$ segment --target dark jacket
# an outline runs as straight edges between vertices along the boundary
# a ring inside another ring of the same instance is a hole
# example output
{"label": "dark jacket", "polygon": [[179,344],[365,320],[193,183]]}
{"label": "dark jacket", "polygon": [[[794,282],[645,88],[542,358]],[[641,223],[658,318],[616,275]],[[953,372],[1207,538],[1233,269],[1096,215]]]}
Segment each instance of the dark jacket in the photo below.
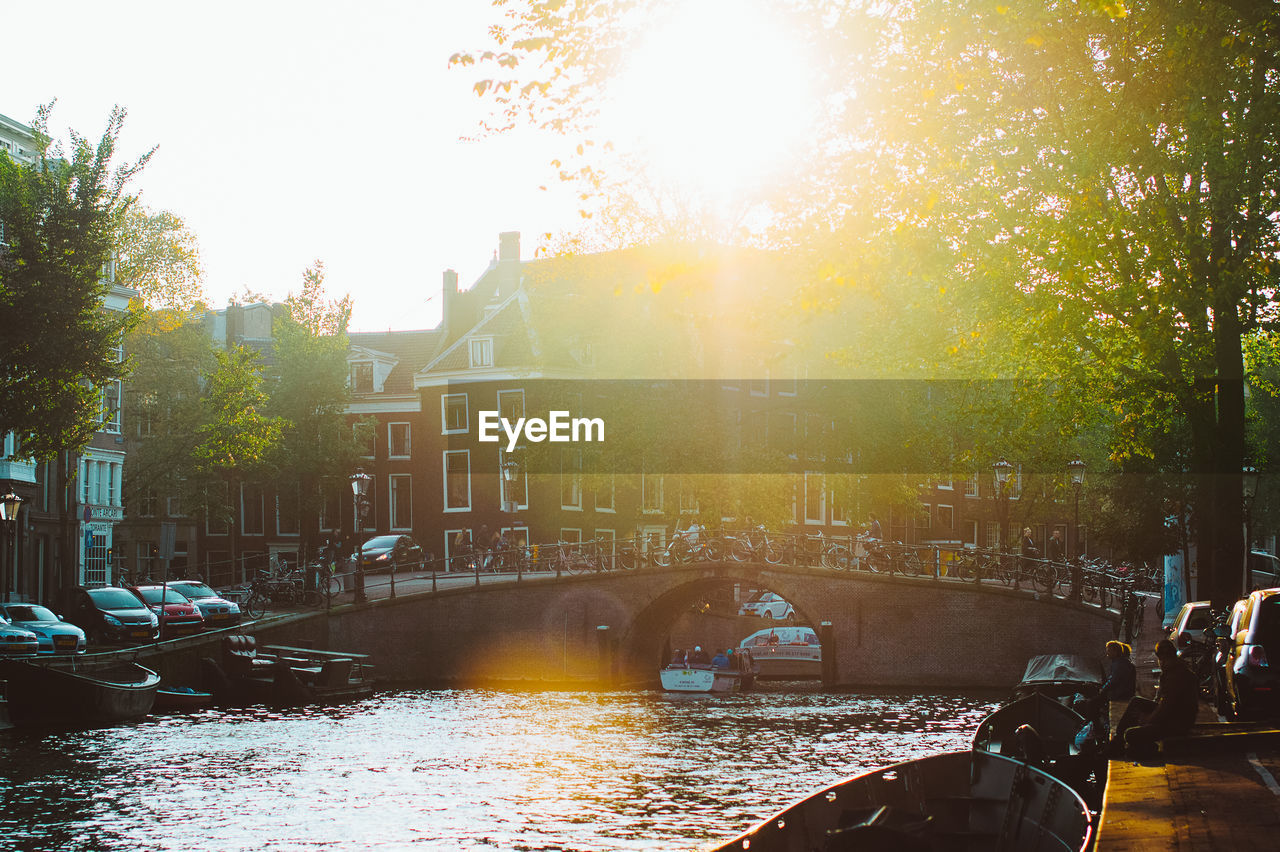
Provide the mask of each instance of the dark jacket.
{"label": "dark jacket", "polygon": [[1147,721],[1148,725],[1157,726],[1167,731],[1176,732],[1187,730],[1194,724],[1199,704],[1199,685],[1196,676],[1182,658],[1176,658],[1165,665],[1163,660],[1159,684],[1157,707]]}
{"label": "dark jacket", "polygon": [[1100,696],[1106,700],[1126,700],[1132,698],[1136,692],[1136,667],[1129,657],[1116,657],[1111,660],[1109,674],[1100,691]]}

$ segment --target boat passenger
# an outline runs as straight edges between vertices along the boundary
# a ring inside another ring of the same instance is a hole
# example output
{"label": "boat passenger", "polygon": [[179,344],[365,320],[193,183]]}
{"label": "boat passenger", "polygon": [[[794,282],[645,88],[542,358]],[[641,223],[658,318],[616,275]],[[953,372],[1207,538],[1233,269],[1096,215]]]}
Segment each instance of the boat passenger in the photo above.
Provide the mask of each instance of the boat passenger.
{"label": "boat passenger", "polygon": [[699,646],[695,646],[695,648],[689,657],[688,661],[690,665],[710,666],[711,662],[710,658],[706,652]]}
{"label": "boat passenger", "polygon": [[711,663],[712,667],[718,669],[727,669],[731,668],[730,657],[722,650],[717,652],[716,655],[712,658]]}
{"label": "boat passenger", "polygon": [[668,665],[675,666],[679,665],[680,666],[684,665],[686,661],[686,654],[684,650],[677,648],[673,654]]}

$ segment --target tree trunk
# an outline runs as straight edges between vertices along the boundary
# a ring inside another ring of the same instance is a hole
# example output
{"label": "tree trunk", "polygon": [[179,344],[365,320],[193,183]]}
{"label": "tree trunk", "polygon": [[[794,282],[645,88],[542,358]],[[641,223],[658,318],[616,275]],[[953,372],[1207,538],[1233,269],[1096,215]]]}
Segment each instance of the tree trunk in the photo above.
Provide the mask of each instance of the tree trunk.
{"label": "tree trunk", "polygon": [[1243,538],[1244,520],[1241,473],[1244,461],[1245,429],[1244,372],[1240,322],[1234,302],[1223,304],[1228,299],[1219,299],[1214,319],[1215,365],[1217,378],[1216,395],[1216,426],[1211,437],[1213,449],[1213,469],[1210,479],[1211,496],[1207,518],[1212,529],[1210,548],[1201,552],[1201,569],[1208,574],[1208,596],[1215,608],[1227,608],[1245,592],[1245,548]]}

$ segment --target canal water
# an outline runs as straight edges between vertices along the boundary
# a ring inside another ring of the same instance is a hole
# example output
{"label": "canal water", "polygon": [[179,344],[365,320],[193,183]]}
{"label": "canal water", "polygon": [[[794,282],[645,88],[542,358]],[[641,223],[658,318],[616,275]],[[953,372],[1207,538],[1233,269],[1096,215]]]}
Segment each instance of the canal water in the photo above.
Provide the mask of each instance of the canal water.
{"label": "canal water", "polygon": [[851,774],[941,751],[967,748],[977,723],[995,707],[999,696],[966,694],[832,694],[802,685],[774,686],[736,696],[673,696],[655,692],[402,691],[383,694],[360,703],[286,713],[261,710],[157,716],[133,725],[86,731],[0,734],[0,849],[116,850],[479,849],[516,850],[696,850],[729,837],[796,798]]}

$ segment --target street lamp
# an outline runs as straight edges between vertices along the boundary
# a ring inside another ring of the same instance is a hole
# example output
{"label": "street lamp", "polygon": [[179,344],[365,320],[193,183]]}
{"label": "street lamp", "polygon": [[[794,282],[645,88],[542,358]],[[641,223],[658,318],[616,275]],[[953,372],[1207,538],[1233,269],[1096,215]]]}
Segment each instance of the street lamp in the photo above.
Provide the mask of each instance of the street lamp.
{"label": "street lamp", "polygon": [[999,536],[1002,551],[1007,537],[1008,511],[1008,504],[1005,487],[1014,466],[1001,456],[992,466],[997,490],[997,496],[1000,519]]}
{"label": "street lamp", "polygon": [[1069,479],[1074,491],[1074,525],[1075,529],[1074,540],[1073,556],[1080,556],[1079,533],[1079,496],[1085,477],[1086,464],[1078,457],[1067,465]]}
{"label": "street lamp", "polygon": [[363,557],[363,518],[367,503],[367,496],[371,477],[360,468],[350,477],[353,494],[354,520],[353,525],[356,531],[357,539],[357,559],[355,577],[354,600],[357,604],[367,601],[365,591]]}
{"label": "street lamp", "polygon": [[1243,590],[1247,591],[1251,588],[1249,573],[1249,558],[1252,548],[1252,505],[1256,496],[1259,482],[1259,471],[1250,465],[1246,465],[1242,471],[1242,495],[1245,518],[1245,537],[1243,579]]}
{"label": "street lamp", "polygon": [[[18,513],[23,500],[19,495],[11,491],[0,497],[0,521],[5,522],[6,526],[12,523],[14,546],[12,550],[13,559],[9,560],[10,550],[6,547],[3,556],[6,570],[0,577],[0,581],[3,585],[3,600],[8,603],[11,583],[9,567],[11,564],[16,572],[16,559],[17,525]],[[4,542],[0,542],[1,548]]]}

